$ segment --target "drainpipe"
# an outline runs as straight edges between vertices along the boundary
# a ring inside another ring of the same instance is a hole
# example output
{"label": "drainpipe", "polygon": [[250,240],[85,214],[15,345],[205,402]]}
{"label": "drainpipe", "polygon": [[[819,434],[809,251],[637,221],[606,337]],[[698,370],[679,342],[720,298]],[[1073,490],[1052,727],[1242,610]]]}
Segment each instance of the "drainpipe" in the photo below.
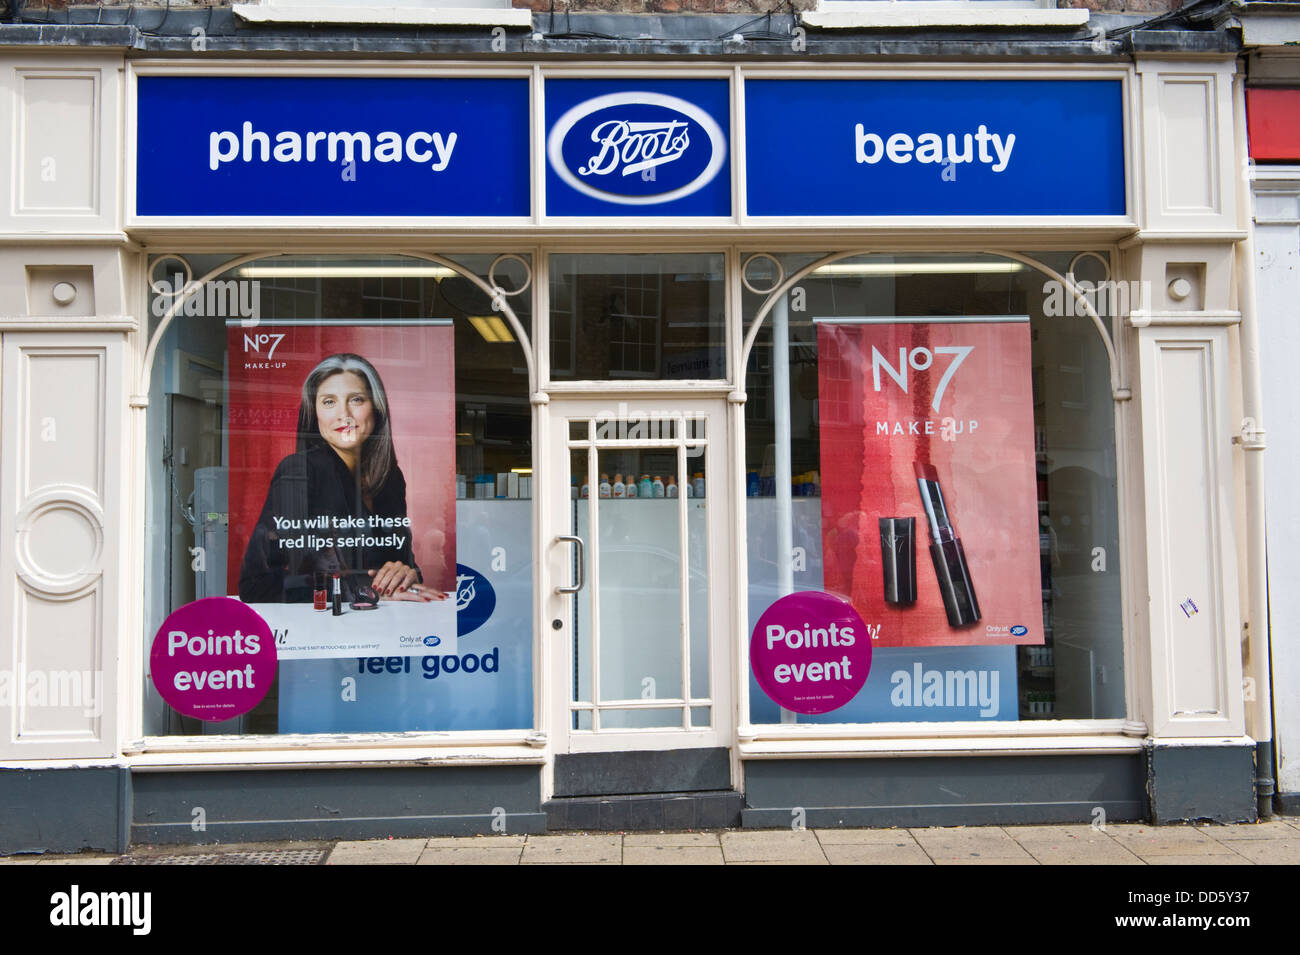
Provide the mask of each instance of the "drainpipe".
{"label": "drainpipe", "polygon": [[1242,169],[1238,181],[1240,216],[1244,219],[1246,238],[1236,244],[1236,260],[1239,295],[1243,426],[1234,440],[1244,452],[1247,571],[1248,582],[1246,631],[1243,635],[1243,669],[1248,680],[1244,690],[1248,732],[1256,741],[1256,793],[1260,818],[1272,816],[1275,785],[1271,691],[1271,661],[1266,553],[1266,524],[1263,450],[1266,446],[1259,358],[1261,346],[1255,289],[1255,255],[1253,237],[1252,191],[1245,122],[1244,77],[1235,77],[1235,132]]}

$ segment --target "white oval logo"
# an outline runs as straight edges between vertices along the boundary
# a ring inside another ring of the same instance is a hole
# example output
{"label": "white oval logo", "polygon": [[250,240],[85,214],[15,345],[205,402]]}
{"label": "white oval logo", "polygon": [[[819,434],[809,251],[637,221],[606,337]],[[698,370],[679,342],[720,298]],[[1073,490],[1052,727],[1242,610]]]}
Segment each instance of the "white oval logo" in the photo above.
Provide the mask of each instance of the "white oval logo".
{"label": "white oval logo", "polygon": [[[668,95],[638,90],[602,95],[583,102],[566,111],[552,128],[547,141],[547,154],[551,167],[562,180],[577,191],[602,201],[626,205],[662,204],[691,195],[714,180],[726,159],[725,134],[713,117],[693,103]],[[701,149],[702,140],[691,137],[693,123],[704,132],[710,152],[708,161],[690,181],[661,192],[622,193],[614,187],[632,175],[634,183],[657,182],[659,171]],[[591,130],[581,129],[586,135],[576,173],[565,159],[565,139],[575,126],[605,110],[612,110],[611,116],[596,123]],[[613,108],[623,106],[652,106],[678,114],[678,118],[643,121],[621,118]]]}

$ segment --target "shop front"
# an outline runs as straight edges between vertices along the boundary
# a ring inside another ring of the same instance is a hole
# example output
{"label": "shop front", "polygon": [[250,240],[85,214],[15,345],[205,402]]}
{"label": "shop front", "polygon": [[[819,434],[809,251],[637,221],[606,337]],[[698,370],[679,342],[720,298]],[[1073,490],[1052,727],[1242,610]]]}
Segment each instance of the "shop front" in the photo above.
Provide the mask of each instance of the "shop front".
{"label": "shop front", "polygon": [[[10,233],[44,237],[5,249],[0,496],[15,520],[0,522],[0,606],[13,625],[0,644],[13,664],[0,789],[17,807],[0,849],[295,838],[662,828],[959,824],[1255,817],[1254,748],[1241,666],[1249,537],[1238,518],[1240,352],[1233,257],[1240,234],[1233,58],[1131,57],[1001,66],[726,62],[223,62],[4,54],[8,117],[21,136]],[[57,192],[38,177],[45,161],[64,164]],[[33,120],[34,103],[68,118],[59,126]]]}

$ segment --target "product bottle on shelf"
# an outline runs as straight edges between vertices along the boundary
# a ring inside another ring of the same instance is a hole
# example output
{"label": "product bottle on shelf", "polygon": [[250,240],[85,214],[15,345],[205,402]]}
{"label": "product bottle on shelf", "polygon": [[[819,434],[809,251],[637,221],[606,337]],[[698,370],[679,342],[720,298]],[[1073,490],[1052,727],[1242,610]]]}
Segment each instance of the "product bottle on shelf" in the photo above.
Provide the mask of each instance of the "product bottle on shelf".
{"label": "product bottle on shelf", "polygon": [[623,475],[619,472],[615,477],[612,487],[612,497],[619,499],[626,497],[626,487],[623,481]]}
{"label": "product bottle on shelf", "polygon": [[611,498],[612,490],[608,474],[602,472],[600,483],[598,487],[598,493],[600,498]]}
{"label": "product bottle on shelf", "polygon": [[670,475],[668,478],[668,482],[665,488],[665,493],[667,498],[677,498],[678,494],[678,487],[676,483],[675,476]]}
{"label": "product bottle on shelf", "polygon": [[628,479],[625,485],[625,497],[629,499],[633,499],[639,496],[638,486],[636,480],[635,475],[629,473]]}
{"label": "product bottle on shelf", "polygon": [[651,487],[651,496],[654,498],[665,498],[665,487],[661,476],[656,475],[653,480]]}
{"label": "product bottle on shelf", "polygon": [[695,472],[692,483],[693,496],[699,498],[705,497],[705,485],[703,472]]}
{"label": "product bottle on shelf", "polygon": [[653,486],[650,478],[648,474],[642,474],[638,483],[637,496],[643,498],[649,498],[653,496]]}

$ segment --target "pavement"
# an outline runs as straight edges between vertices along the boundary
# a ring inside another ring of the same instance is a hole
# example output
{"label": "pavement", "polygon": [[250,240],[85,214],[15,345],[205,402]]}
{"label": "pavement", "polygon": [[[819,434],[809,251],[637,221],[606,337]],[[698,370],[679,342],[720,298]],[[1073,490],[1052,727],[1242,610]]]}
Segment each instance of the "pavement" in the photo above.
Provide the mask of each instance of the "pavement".
{"label": "pavement", "polygon": [[195,846],[134,846],[127,854],[23,855],[0,858],[0,865],[303,864],[350,865],[453,865],[588,864],[625,865],[854,865],[1238,865],[1300,864],[1300,817],[1290,816],[1253,824],[1152,826],[1141,824],[1005,826],[938,828],[777,830],[721,830],[677,832],[506,834],[463,837],[395,838],[361,841],[289,842]]}

